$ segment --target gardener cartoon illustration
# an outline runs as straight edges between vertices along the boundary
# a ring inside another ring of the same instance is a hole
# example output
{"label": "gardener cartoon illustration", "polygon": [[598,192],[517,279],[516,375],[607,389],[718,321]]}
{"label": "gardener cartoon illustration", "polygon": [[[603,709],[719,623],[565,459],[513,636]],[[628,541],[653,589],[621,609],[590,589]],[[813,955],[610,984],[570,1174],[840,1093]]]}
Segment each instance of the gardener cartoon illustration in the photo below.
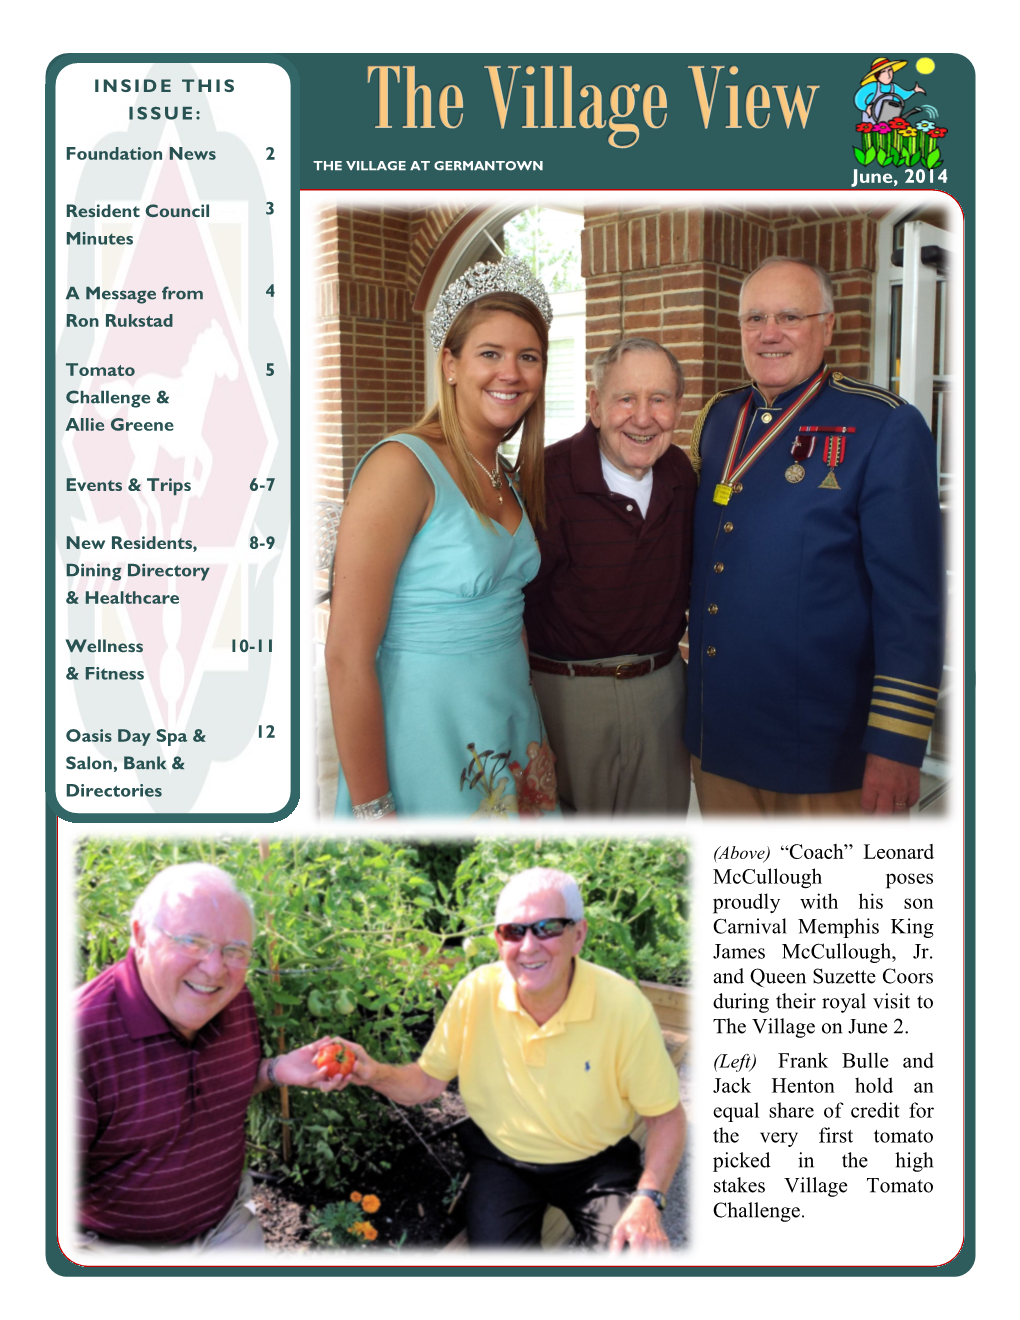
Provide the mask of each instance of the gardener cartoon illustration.
{"label": "gardener cartoon illustration", "polygon": [[861,111],[863,119],[874,123],[887,122],[896,117],[902,117],[906,100],[916,93],[924,94],[924,89],[917,83],[911,91],[898,86],[894,81],[894,74],[908,64],[907,60],[897,61],[878,56],[872,63],[869,74],[862,80],[861,86],[854,98],[856,107]]}

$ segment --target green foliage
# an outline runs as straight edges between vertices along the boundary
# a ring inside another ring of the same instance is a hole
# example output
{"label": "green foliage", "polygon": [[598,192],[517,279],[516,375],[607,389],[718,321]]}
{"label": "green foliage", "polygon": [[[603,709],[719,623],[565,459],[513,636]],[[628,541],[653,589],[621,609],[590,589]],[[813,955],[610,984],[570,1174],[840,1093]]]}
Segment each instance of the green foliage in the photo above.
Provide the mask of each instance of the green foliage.
{"label": "green foliage", "polygon": [[[264,861],[255,839],[84,839],[78,853],[79,974],[86,981],[127,952],[130,909],[147,881],[165,866],[202,860],[226,869],[254,900],[259,925],[248,983],[259,1013],[266,1056],[335,1034],[357,1042],[382,1061],[401,1063],[416,1059],[451,991],[467,971],[497,958],[492,928],[496,896],[510,874],[538,864],[573,873],[581,885],[590,927],[585,957],[631,978],[683,984],[688,980],[688,845],[679,840],[578,839],[423,842],[344,840],[274,840]],[[333,1094],[290,1088],[291,1177],[310,1185],[329,1185],[388,1167],[397,1150],[388,1101],[354,1086]],[[271,1090],[256,1097],[249,1110],[249,1138],[261,1156],[281,1151],[282,1123],[279,1096]]]}
{"label": "green foliage", "polygon": [[513,217],[504,227],[504,250],[523,260],[544,283],[549,293],[576,290],[584,288],[580,270],[580,232],[584,220],[579,216],[534,205]]}
{"label": "green foliage", "polygon": [[342,1248],[367,1247],[369,1242],[375,1240],[377,1233],[368,1216],[375,1210],[366,1210],[364,1202],[368,1200],[369,1206],[376,1206],[377,1198],[362,1198],[357,1192],[358,1203],[352,1200],[331,1203],[322,1210],[313,1210],[308,1218],[312,1228],[311,1241],[315,1246]]}

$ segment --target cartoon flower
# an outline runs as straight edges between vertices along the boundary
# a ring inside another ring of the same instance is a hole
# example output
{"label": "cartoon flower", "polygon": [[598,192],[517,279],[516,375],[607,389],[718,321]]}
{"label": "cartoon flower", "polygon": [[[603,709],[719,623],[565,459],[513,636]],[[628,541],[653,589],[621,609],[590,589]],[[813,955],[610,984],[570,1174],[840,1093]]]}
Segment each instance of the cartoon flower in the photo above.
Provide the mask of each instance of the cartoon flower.
{"label": "cartoon flower", "polygon": [[888,134],[891,130],[890,124],[880,120],[874,127],[874,132],[881,134]]}
{"label": "cartoon flower", "polygon": [[537,815],[554,810],[557,804],[557,789],[554,765],[555,758],[546,737],[541,744],[534,740],[527,745],[528,762],[523,771],[518,762],[511,762],[509,766],[515,780],[520,815]]}
{"label": "cartoon flower", "polygon": [[912,126],[906,125],[901,129],[899,130],[902,137],[905,138],[913,138],[917,136],[917,130]]}
{"label": "cartoon flower", "polygon": [[911,127],[907,120],[906,120],[901,117],[897,117],[889,121],[889,127],[895,130],[901,131],[904,129]]}
{"label": "cartoon flower", "polygon": [[867,122],[861,122],[856,127],[856,131],[861,132],[869,132],[873,131],[874,125]]}
{"label": "cartoon flower", "polygon": [[945,136],[948,130],[944,127],[936,128],[929,131],[928,136],[935,139],[939,139]]}
{"label": "cartoon flower", "polygon": [[381,1201],[374,1195],[371,1194],[363,1198],[362,1205],[363,1211],[369,1214],[374,1213],[380,1208]]}
{"label": "cartoon flower", "polygon": [[934,127],[934,123],[932,121],[922,120],[916,126],[919,131],[928,132]]}

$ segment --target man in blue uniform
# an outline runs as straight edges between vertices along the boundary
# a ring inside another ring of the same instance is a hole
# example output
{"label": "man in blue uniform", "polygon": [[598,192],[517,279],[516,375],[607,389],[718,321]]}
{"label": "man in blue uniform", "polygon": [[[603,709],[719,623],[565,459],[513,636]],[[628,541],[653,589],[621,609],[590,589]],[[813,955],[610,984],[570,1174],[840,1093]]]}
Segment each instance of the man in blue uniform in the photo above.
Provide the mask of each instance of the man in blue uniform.
{"label": "man in blue uniform", "polygon": [[921,765],[934,715],[941,675],[943,577],[935,443],[919,411],[895,395],[827,368],[822,358],[835,326],[831,283],[823,270],[797,260],[773,257],[747,278],[741,291],[740,317],[744,362],[754,384],[716,395],[697,421],[691,448],[701,472],[695,519],[686,733],[701,812],[905,812],[919,800]]}

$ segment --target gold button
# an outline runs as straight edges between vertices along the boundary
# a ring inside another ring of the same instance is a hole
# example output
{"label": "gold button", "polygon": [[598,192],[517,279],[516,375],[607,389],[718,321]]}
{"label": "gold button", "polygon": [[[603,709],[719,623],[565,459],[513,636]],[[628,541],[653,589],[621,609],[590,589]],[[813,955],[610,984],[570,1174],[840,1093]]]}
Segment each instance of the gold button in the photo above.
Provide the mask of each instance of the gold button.
{"label": "gold button", "polygon": [[716,656],[716,648],[713,646],[709,646],[706,652],[707,656],[712,657]]}
{"label": "gold button", "polygon": [[729,521],[724,524],[723,529],[724,533],[730,533],[733,529],[733,523]]}
{"label": "gold button", "polygon": [[722,562],[717,562],[713,567],[715,573],[720,573],[724,571],[724,566]]}
{"label": "gold button", "polygon": [[732,489],[734,493],[739,493],[742,491],[743,487],[741,482],[738,482],[733,485]]}
{"label": "gold button", "polygon": [[766,412],[762,414],[761,419],[763,423],[767,424],[772,421],[772,413]]}
{"label": "gold button", "polygon": [[718,614],[718,604],[713,603],[708,606],[708,612],[713,615]]}

